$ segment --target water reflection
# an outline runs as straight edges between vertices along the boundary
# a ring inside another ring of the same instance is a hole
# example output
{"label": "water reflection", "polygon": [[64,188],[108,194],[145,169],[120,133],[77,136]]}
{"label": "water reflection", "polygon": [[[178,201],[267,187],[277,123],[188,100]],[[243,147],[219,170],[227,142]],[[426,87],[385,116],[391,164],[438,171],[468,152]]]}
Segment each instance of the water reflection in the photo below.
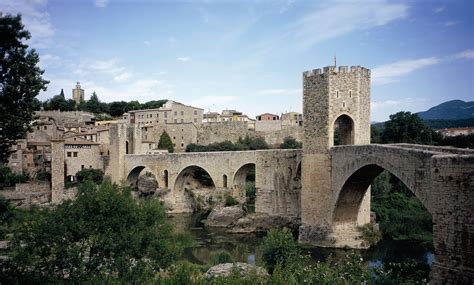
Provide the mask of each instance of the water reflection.
{"label": "water reflection", "polygon": [[[226,252],[230,254],[235,261],[247,262],[255,265],[257,250],[262,241],[263,235],[251,234],[230,234],[221,229],[208,229],[203,227],[199,220],[196,220],[196,216],[184,215],[172,216],[172,221],[175,226],[175,231],[189,233],[192,237],[194,241],[193,246],[185,250],[185,258],[191,262],[198,264],[204,264],[212,262],[213,257],[221,253]],[[434,256],[432,252],[426,249],[416,242],[410,241],[400,241],[384,240],[367,250],[360,250],[359,252],[368,263],[370,267],[376,267],[388,262],[402,262],[408,259],[412,259],[431,266]],[[311,248],[305,248],[303,251],[311,256],[314,261],[326,261],[330,255],[337,259],[346,255],[351,250],[347,249],[337,249],[313,247]]]}

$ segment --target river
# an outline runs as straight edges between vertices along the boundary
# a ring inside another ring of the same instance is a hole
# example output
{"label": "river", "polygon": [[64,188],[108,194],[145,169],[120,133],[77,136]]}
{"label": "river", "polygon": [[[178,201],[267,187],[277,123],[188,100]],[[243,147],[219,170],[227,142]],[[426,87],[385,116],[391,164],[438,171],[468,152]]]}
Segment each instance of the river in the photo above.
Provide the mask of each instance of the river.
{"label": "river", "polygon": [[[229,253],[239,261],[255,264],[257,251],[258,246],[262,243],[263,235],[255,234],[230,234],[221,229],[211,229],[202,227],[201,223],[197,220],[195,215],[176,215],[171,218],[173,224],[178,232],[182,232],[190,234],[194,242],[192,247],[185,249],[185,258],[192,263],[201,264],[206,264],[212,262],[213,257],[225,251]],[[415,241],[404,241],[382,240],[376,245],[366,250],[357,250],[371,267],[378,266],[383,263],[388,262],[402,262],[408,259],[413,259],[420,263],[424,263],[431,266],[434,257],[433,253],[425,248]],[[349,250],[345,249],[337,249],[314,247],[302,249],[315,261],[325,261],[331,255],[336,258],[346,255]]]}

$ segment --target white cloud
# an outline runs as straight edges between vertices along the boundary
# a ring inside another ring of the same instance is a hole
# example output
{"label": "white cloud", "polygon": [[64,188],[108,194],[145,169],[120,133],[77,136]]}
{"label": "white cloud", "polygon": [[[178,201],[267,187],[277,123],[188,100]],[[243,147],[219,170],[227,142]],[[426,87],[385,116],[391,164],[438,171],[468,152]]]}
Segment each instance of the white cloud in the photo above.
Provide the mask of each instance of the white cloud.
{"label": "white cloud", "polygon": [[458,53],[454,55],[455,58],[460,59],[474,59],[474,50],[472,49],[470,50],[466,50]]}
{"label": "white cloud", "polygon": [[129,72],[126,72],[122,73],[114,77],[114,80],[117,82],[123,82],[127,81],[133,77],[133,75]]}
{"label": "white cloud", "polygon": [[87,66],[91,69],[105,73],[116,74],[124,71],[124,67],[118,65],[117,61],[114,59],[110,59],[108,60],[98,60]]}
{"label": "white cloud", "polygon": [[107,6],[109,1],[110,0],[94,0],[94,4],[96,7],[103,8]]}
{"label": "white cloud", "polygon": [[266,89],[258,92],[259,95],[301,95],[302,93],[302,89]]}
{"label": "white cloud", "polygon": [[191,58],[187,56],[183,57],[179,57],[175,60],[183,62],[187,62],[191,60]]}
{"label": "white cloud", "polygon": [[50,54],[43,54],[45,55],[40,55],[40,60],[39,65],[41,69],[45,69],[50,68],[57,67],[61,66],[61,58],[58,56]]}
{"label": "white cloud", "polygon": [[408,74],[416,70],[433,65],[440,63],[440,59],[436,57],[430,57],[428,58],[424,58],[411,60],[411,59],[406,60],[402,60],[392,63],[383,65],[372,69],[372,81],[374,85],[382,85],[398,81],[400,77]]}
{"label": "white cloud", "polygon": [[46,12],[45,9],[47,2],[46,0],[2,0],[0,3],[0,9],[3,13],[15,15],[18,14],[22,14],[22,20],[27,30],[31,33],[32,37],[28,42],[33,48],[43,48],[51,45],[55,30],[51,22],[49,13]]}
{"label": "white cloud", "polygon": [[448,27],[453,26],[459,23],[460,22],[454,21],[446,21],[444,24],[445,27]]}
{"label": "white cloud", "polygon": [[435,13],[439,13],[444,11],[445,9],[445,7],[443,6],[439,6],[438,8],[437,6],[434,10]]}
{"label": "white cloud", "polygon": [[292,26],[287,36],[294,37],[297,42],[301,43],[303,48],[311,46],[319,42],[344,35],[351,32],[368,30],[372,28],[385,25],[396,20],[405,18],[408,13],[408,7],[403,4],[391,4],[384,0],[364,1],[335,1],[335,3],[324,3],[322,7],[318,7],[303,17]]}
{"label": "white cloud", "polygon": [[150,45],[151,44],[150,41],[146,40],[143,42],[145,45]]}

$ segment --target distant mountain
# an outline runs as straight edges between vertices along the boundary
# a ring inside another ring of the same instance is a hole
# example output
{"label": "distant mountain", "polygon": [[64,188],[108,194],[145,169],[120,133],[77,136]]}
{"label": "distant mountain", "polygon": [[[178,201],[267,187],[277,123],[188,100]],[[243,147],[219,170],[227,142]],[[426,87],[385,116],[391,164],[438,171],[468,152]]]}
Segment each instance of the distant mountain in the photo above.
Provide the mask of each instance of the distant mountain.
{"label": "distant mountain", "polygon": [[474,101],[467,102],[460,100],[451,100],[453,101],[448,101],[434,107],[433,107],[426,111],[417,113],[422,119],[427,120],[454,120],[474,118]]}

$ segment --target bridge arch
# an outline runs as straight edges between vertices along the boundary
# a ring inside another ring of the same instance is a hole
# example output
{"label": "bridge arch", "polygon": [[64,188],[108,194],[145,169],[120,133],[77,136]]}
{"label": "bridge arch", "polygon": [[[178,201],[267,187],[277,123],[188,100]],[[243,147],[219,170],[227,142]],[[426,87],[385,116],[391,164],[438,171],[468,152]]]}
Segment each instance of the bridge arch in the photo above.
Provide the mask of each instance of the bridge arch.
{"label": "bridge arch", "polygon": [[178,191],[188,189],[193,189],[197,186],[209,187],[210,188],[215,188],[215,179],[211,175],[204,167],[197,165],[190,165],[183,168],[179,171],[176,179],[174,185],[173,189]]}
{"label": "bridge arch", "polygon": [[145,170],[147,173],[151,173],[154,177],[157,182],[158,180],[155,174],[154,173],[149,167],[142,165],[138,165],[140,166],[135,166],[128,174],[126,180],[128,186],[135,187],[137,186],[138,180],[141,174],[145,173]]}
{"label": "bridge arch", "polygon": [[332,123],[332,138],[331,142],[335,145],[351,145],[355,143],[355,122],[353,118],[347,113],[343,113],[337,117]]}
{"label": "bridge arch", "polygon": [[245,163],[238,168],[234,174],[232,182],[232,188],[233,196],[241,198],[245,197],[245,194],[247,178],[250,174],[254,173],[254,179],[253,179],[255,182],[255,176],[256,164],[254,163]]}
{"label": "bridge arch", "polygon": [[376,164],[368,164],[361,167],[351,174],[345,181],[338,193],[333,213],[333,223],[357,223],[361,205],[366,192],[376,177],[380,175],[385,169],[401,181],[420,201],[430,214],[433,214],[425,195],[420,195],[420,191],[415,191],[414,185],[407,179],[406,175],[401,174]]}

